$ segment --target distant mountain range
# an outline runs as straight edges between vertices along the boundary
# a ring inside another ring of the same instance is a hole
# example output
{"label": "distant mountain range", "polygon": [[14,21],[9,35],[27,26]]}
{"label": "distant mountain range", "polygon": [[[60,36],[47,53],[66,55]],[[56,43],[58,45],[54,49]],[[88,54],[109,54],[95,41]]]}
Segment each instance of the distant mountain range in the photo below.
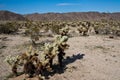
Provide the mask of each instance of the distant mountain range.
{"label": "distant mountain range", "polygon": [[84,21],[88,20],[93,21],[99,20],[97,21],[105,19],[106,20],[115,20],[119,21],[120,19],[120,12],[112,13],[106,13],[92,12],[76,12],[62,13],[44,13],[42,14],[36,13],[23,15],[14,13],[15,12],[5,11],[0,11],[0,21],[22,21],[26,19],[36,21],[78,21],[80,20]]}
{"label": "distant mountain range", "polygon": [[8,11],[0,11],[0,21],[21,21],[25,20],[25,17],[21,16],[23,15],[18,14]]}

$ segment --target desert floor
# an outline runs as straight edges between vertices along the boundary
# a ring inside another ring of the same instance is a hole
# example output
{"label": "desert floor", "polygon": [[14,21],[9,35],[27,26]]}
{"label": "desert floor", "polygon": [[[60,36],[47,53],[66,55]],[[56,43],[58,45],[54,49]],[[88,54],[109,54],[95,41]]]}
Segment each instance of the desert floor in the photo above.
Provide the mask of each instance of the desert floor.
{"label": "desert floor", "polygon": [[[57,71],[56,69],[56,72],[49,75],[49,79],[46,80],[120,80],[120,37],[116,37],[112,39],[111,40],[108,36],[94,35],[92,36],[88,36],[84,37],[84,36],[77,37],[73,37],[69,38],[68,43],[70,46],[68,50],[66,50],[66,56],[64,60],[64,64],[65,66],[63,70]],[[30,39],[28,37],[24,37],[19,35],[0,35],[0,80],[4,80],[5,78],[5,76],[9,75],[11,72],[10,68],[6,62],[4,62],[5,57],[8,55],[15,55],[23,52],[27,49],[24,47],[30,43]],[[23,75],[20,76],[16,78],[12,78],[11,80],[24,80]],[[40,40],[42,41],[50,39],[48,38],[44,38]],[[34,78],[29,80],[38,80]]]}

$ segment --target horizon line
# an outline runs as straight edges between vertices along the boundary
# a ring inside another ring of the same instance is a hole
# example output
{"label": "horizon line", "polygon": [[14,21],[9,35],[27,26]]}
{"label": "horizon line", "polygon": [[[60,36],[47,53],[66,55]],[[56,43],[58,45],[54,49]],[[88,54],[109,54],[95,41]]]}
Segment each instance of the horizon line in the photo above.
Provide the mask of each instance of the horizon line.
{"label": "horizon line", "polygon": [[31,12],[26,13],[22,13],[14,11],[8,10],[0,10],[1,11],[6,11],[15,13],[24,15],[29,14],[41,14],[54,13],[61,13],[59,14],[66,13],[81,13],[90,12],[103,13],[120,13],[120,11],[111,12],[107,11],[74,11],[62,12],[50,12],[52,11],[48,12],[33,12],[29,13]]}

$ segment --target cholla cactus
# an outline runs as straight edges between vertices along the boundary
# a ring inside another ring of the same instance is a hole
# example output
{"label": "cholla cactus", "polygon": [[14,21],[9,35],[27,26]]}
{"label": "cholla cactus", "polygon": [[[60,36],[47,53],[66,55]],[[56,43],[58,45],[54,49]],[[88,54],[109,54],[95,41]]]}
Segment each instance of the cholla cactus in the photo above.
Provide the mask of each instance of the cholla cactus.
{"label": "cholla cactus", "polygon": [[61,31],[60,35],[57,35],[54,42],[54,46],[57,47],[57,52],[59,53],[55,54],[58,56],[58,61],[61,68],[63,66],[62,59],[63,61],[63,57],[65,54],[64,50],[70,46],[66,43],[68,41],[68,37],[67,34],[69,30],[69,28],[67,27],[60,30]]}
{"label": "cholla cactus", "polygon": [[40,52],[32,47],[34,46],[30,46],[26,52],[24,53],[27,57],[37,55],[39,55],[36,53]]}
{"label": "cholla cactus", "polygon": [[[57,46],[66,45],[68,43],[66,43],[68,40],[68,36],[57,35],[55,40],[54,45],[56,44]],[[64,49],[65,49],[65,48],[64,47]]]}
{"label": "cholla cactus", "polygon": [[[55,37],[55,41],[52,43],[47,43],[44,45],[44,49],[42,53],[40,54],[38,54],[39,51],[35,49],[31,46],[30,46],[26,52],[21,55],[14,57],[11,56],[7,57],[5,58],[7,58],[6,61],[10,64],[12,65],[13,63],[13,67],[12,70],[14,74],[17,74],[17,65],[20,65],[22,62],[22,65],[24,69],[24,71],[23,69],[24,73],[29,75],[29,77],[32,77],[34,74],[38,76],[46,69],[49,71],[53,70],[52,69],[53,60],[57,54],[58,58],[58,61],[61,67],[62,67],[63,64],[62,63],[63,57],[65,54],[64,50],[70,45],[67,44],[68,38],[68,36],[66,35],[68,32],[68,28],[62,29],[65,33],[64,35],[62,34],[58,35]],[[42,56],[37,56],[40,55],[41,55],[41,54],[45,56],[42,57],[44,57],[43,61],[42,58],[41,60]]]}
{"label": "cholla cactus", "polygon": [[16,62],[18,61],[18,57],[20,56],[12,56],[10,55],[5,58],[5,62],[6,62],[11,66],[13,66],[15,63]]}
{"label": "cholla cactus", "polygon": [[13,74],[16,76],[17,76],[17,69],[19,62],[19,58],[18,60],[19,56],[14,56],[14,57],[10,55],[6,57],[5,61],[11,66]]}
{"label": "cholla cactus", "polygon": [[38,50],[35,50],[31,45],[28,50],[28,52],[27,50],[25,54],[27,55],[23,66],[24,66],[24,70],[23,70],[25,74],[28,74],[30,76],[28,77],[33,77],[34,73],[35,75],[36,69],[36,65],[39,60],[37,56],[38,56],[37,52],[38,54]]}
{"label": "cholla cactus", "polygon": [[53,47],[52,46],[50,43],[45,43],[44,48],[45,46],[44,50],[45,54],[49,54],[52,50]]}
{"label": "cholla cactus", "polygon": [[68,38],[68,36],[57,35],[56,37],[55,35],[55,43],[60,44],[63,42],[67,42]]}
{"label": "cholla cactus", "polygon": [[87,35],[88,29],[89,28],[81,26],[76,30],[80,31],[78,32],[84,36]]}
{"label": "cholla cactus", "polygon": [[65,34],[66,36],[69,31],[69,29],[67,25],[66,27],[59,30],[60,34],[64,36]]}
{"label": "cholla cactus", "polygon": [[53,58],[57,55],[57,47],[55,48],[56,47],[52,44],[47,43],[46,45],[45,43],[44,55],[45,53],[45,59],[44,64],[47,64],[47,62],[51,64],[47,65],[47,66],[52,67],[53,62]]}
{"label": "cholla cactus", "polygon": [[[66,34],[62,35],[64,34],[59,35],[55,36],[55,41],[51,44],[47,43],[46,45],[45,43],[44,55],[45,53],[45,62],[44,63],[50,62],[49,63],[51,64],[49,64],[51,68],[53,60],[53,59],[57,54],[58,56],[58,60],[60,65],[62,65],[63,56],[65,55],[64,51],[66,48],[66,47],[70,46],[66,43],[68,40],[68,36],[65,36]],[[69,32],[68,31],[68,28],[64,28],[64,29],[60,29],[64,32],[65,29],[67,32],[65,33]]]}

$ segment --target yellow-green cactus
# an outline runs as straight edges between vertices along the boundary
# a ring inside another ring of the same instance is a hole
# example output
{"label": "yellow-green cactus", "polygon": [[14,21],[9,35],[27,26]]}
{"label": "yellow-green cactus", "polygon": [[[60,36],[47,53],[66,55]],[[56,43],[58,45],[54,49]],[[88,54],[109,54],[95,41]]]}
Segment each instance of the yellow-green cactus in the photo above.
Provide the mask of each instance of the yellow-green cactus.
{"label": "yellow-green cactus", "polygon": [[20,56],[16,55],[18,56],[12,56],[10,55],[5,58],[5,62],[6,62],[11,66],[13,66],[15,63],[16,62],[18,61],[18,57]]}

